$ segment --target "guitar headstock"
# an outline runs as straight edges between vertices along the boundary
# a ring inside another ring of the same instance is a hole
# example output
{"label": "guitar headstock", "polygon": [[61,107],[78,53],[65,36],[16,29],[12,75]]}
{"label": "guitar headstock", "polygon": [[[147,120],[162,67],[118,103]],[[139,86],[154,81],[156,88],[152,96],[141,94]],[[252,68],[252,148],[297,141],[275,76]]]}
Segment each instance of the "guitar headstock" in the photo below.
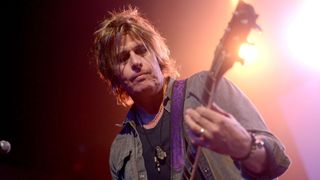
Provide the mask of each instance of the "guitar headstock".
{"label": "guitar headstock", "polygon": [[238,52],[241,46],[246,40],[252,28],[256,28],[260,29],[258,25],[256,24],[256,20],[258,16],[255,12],[253,6],[244,2],[240,0],[234,12],[231,20],[228,24],[228,26],[225,31],[225,33],[220,42],[215,53],[215,58],[211,70],[217,76],[214,78],[218,79],[229,69],[230,69],[237,60],[243,63],[242,59],[238,56]]}

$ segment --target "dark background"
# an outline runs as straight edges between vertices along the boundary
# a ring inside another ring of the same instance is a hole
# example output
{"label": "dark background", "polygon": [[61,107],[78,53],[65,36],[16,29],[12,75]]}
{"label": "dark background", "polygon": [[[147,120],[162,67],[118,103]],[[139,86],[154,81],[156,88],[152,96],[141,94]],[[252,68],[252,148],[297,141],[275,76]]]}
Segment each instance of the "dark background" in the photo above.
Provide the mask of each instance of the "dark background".
{"label": "dark background", "polygon": [[109,176],[108,165],[108,150],[112,139],[117,131],[114,124],[122,121],[122,116],[112,117],[119,112],[123,114],[125,110],[114,105],[114,100],[107,92],[103,83],[96,74],[95,67],[92,63],[92,50],[93,33],[97,27],[98,22],[106,15],[109,10],[127,3],[126,1],[94,1],[58,0],[52,1],[33,0],[29,1],[9,1],[3,2],[4,13],[2,18],[1,81],[1,111],[0,138],[9,141],[13,147],[9,155],[0,155],[0,179],[105,179]]}

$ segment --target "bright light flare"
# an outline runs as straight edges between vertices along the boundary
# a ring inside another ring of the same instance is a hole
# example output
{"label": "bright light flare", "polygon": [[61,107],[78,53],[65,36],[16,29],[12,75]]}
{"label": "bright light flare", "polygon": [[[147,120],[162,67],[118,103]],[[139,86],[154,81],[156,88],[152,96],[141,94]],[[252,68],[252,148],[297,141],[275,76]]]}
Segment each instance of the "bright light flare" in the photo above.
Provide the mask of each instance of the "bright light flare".
{"label": "bright light flare", "polygon": [[238,52],[238,56],[244,60],[244,64],[247,65],[251,65],[257,62],[259,58],[259,52],[258,47],[254,44],[258,42],[261,37],[261,31],[256,29],[253,29],[249,34],[247,38],[247,42],[243,43],[240,47]]}
{"label": "bright light flare", "polygon": [[274,59],[274,57],[271,57],[272,53],[270,51],[270,47],[266,41],[265,38],[261,32],[262,31],[256,30],[252,30],[249,35],[247,39],[247,44],[246,42],[240,46],[240,48],[238,52],[238,56],[244,60],[244,64],[242,65],[239,63],[235,63],[232,70],[229,74],[228,76],[234,79],[251,78],[257,76],[261,76],[269,71],[270,65],[270,59]]}
{"label": "bright light flare", "polygon": [[289,48],[290,56],[300,64],[310,69],[313,69],[320,73],[320,51],[319,47],[320,37],[320,24],[318,18],[320,15],[319,6],[320,8],[320,1],[316,0],[307,0],[300,3],[302,3],[299,7],[298,11],[295,15],[295,17],[291,17],[292,20],[286,32],[286,39],[287,47]]}
{"label": "bright light flare", "polygon": [[239,57],[243,59],[244,61],[245,66],[247,64],[252,64],[256,61],[258,56],[258,52],[257,47],[253,44],[247,43],[243,43],[245,44],[242,44],[239,50]]}

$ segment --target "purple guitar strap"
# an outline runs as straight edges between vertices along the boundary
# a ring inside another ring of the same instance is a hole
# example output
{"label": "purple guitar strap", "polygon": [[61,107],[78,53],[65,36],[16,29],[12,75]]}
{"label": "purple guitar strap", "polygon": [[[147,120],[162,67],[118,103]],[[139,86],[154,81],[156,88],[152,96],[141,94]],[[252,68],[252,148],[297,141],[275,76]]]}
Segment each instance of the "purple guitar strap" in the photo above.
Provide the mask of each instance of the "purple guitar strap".
{"label": "purple guitar strap", "polygon": [[[175,81],[172,89],[171,106],[171,162],[172,168],[175,172],[179,172],[180,171],[184,168],[185,164],[185,158],[184,153],[185,155],[184,148],[185,150],[184,138],[183,134],[185,133],[183,127],[183,123],[184,99],[186,90],[185,86],[187,81],[186,79],[182,80],[179,80]],[[199,164],[198,164],[203,175],[206,179],[214,179],[213,173],[209,170],[208,169],[209,165],[206,159],[202,154],[199,158]],[[188,142],[188,137],[187,140]]]}
{"label": "purple guitar strap", "polygon": [[184,104],[185,88],[186,80],[177,80],[176,82],[175,80],[172,90],[172,95],[171,100],[172,98],[171,109],[171,144],[172,150],[171,163],[174,170],[178,172],[179,171],[184,167],[184,145],[183,140],[184,142],[183,133],[183,116]]}

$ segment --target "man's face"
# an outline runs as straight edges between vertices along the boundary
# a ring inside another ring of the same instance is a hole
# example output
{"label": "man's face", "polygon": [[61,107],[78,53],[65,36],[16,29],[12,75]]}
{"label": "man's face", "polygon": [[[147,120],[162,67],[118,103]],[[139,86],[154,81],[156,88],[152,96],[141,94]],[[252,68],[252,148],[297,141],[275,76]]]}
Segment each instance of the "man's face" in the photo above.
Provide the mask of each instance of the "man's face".
{"label": "man's face", "polygon": [[162,88],[164,81],[164,77],[161,70],[154,52],[147,49],[142,41],[137,40],[128,35],[122,37],[119,53],[117,56],[116,75],[122,88],[128,92],[131,97],[135,98],[142,97],[146,97],[154,95],[159,92]]}

